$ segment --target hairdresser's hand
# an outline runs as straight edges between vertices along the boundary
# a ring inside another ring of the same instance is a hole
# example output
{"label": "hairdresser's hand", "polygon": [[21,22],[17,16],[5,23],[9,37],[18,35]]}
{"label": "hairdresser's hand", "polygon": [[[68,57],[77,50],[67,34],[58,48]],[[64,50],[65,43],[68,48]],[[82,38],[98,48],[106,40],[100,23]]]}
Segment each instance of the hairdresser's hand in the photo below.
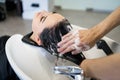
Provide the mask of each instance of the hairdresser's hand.
{"label": "hairdresser's hand", "polygon": [[95,45],[96,41],[95,37],[93,36],[96,35],[92,32],[95,32],[90,29],[86,29],[88,30],[79,30],[72,32],[72,31],[62,37],[62,41],[58,43],[59,49],[58,47],[58,52],[60,52],[62,54],[72,51],[72,54],[76,54],[81,52],[84,51],[88,50]]}

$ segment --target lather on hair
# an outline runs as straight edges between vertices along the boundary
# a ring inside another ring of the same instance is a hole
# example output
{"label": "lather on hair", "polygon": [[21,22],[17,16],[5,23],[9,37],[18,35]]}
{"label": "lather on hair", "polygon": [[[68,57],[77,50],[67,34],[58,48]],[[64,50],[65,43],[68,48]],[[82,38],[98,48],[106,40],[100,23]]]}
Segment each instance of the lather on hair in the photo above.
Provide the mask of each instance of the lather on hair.
{"label": "lather on hair", "polygon": [[[59,56],[59,52],[57,51],[58,45],[57,47],[57,43],[61,41],[62,36],[66,34],[70,31],[71,31],[72,27],[68,21],[67,19],[64,20],[60,22],[60,23],[56,25],[52,28],[45,28],[42,33],[41,32],[40,38],[45,48],[52,54],[54,53],[56,56]],[[69,53],[62,55],[64,56],[60,56],[60,57],[73,62],[78,65],[85,59],[84,55],[82,53],[74,55],[71,54],[71,52],[67,52]]]}

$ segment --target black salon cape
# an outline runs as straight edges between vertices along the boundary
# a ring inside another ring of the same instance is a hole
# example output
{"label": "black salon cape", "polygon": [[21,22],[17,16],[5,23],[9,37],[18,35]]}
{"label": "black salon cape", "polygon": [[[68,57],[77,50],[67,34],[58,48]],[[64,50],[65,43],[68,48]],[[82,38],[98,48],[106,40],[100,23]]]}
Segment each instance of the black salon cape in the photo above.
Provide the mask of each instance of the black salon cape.
{"label": "black salon cape", "polygon": [[11,67],[7,59],[5,51],[5,46],[6,42],[9,38],[11,36],[4,36],[0,37],[0,80],[20,80],[15,73]]}

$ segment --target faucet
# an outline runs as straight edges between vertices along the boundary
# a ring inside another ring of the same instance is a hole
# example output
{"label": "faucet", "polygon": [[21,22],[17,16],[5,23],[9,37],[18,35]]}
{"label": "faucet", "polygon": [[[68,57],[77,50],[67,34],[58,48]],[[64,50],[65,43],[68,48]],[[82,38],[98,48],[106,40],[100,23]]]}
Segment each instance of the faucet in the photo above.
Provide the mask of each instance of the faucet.
{"label": "faucet", "polygon": [[73,80],[84,80],[83,71],[81,68],[74,66],[55,66],[54,69],[53,69],[55,74],[60,74],[68,76]]}

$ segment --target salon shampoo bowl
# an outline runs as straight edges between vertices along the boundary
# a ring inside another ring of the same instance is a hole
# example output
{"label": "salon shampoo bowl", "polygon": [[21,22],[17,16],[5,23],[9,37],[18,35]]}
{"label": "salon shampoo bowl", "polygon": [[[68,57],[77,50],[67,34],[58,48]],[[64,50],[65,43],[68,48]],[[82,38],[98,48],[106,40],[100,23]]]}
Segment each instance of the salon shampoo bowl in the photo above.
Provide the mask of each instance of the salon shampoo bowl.
{"label": "salon shampoo bowl", "polygon": [[[21,40],[23,36],[19,34],[14,34],[16,35],[11,36],[8,40],[6,44],[6,54],[9,62],[11,66],[20,79],[21,80],[62,80],[60,79],[68,80],[72,80],[70,79],[66,76],[64,75],[60,75],[54,74],[54,71],[53,71],[55,64],[56,56],[51,55],[49,52],[44,49],[44,48],[31,45],[28,44],[21,41]],[[69,61],[67,61],[67,64],[75,65],[75,64]]]}
{"label": "salon shampoo bowl", "polygon": [[[69,77],[67,77],[63,75],[55,75],[52,71],[53,66],[54,68],[54,62],[56,58],[56,57],[51,55],[45,51],[43,51],[41,55],[35,53],[37,53],[36,51],[40,52],[39,51],[39,49],[35,50],[31,50],[33,49],[29,47],[29,44],[27,47],[23,47],[23,45],[27,45],[28,44],[23,44],[20,38],[22,38],[22,35],[17,34],[13,36],[7,41],[6,46],[6,54],[9,62],[15,72],[21,80],[62,80],[60,79],[65,80],[72,80],[67,78]],[[82,53],[86,56],[85,57],[90,59],[93,58],[97,58],[102,57],[107,55],[102,51],[104,50],[98,49],[97,50],[96,44],[93,48],[87,51],[86,51]],[[111,39],[106,37],[102,38],[105,40],[112,50],[114,52],[120,52],[120,45],[118,43]],[[74,25],[72,25],[74,29],[74,30],[79,29],[84,29],[84,28]],[[74,63],[70,62],[69,62],[66,64],[71,66],[74,65],[75,67]]]}

